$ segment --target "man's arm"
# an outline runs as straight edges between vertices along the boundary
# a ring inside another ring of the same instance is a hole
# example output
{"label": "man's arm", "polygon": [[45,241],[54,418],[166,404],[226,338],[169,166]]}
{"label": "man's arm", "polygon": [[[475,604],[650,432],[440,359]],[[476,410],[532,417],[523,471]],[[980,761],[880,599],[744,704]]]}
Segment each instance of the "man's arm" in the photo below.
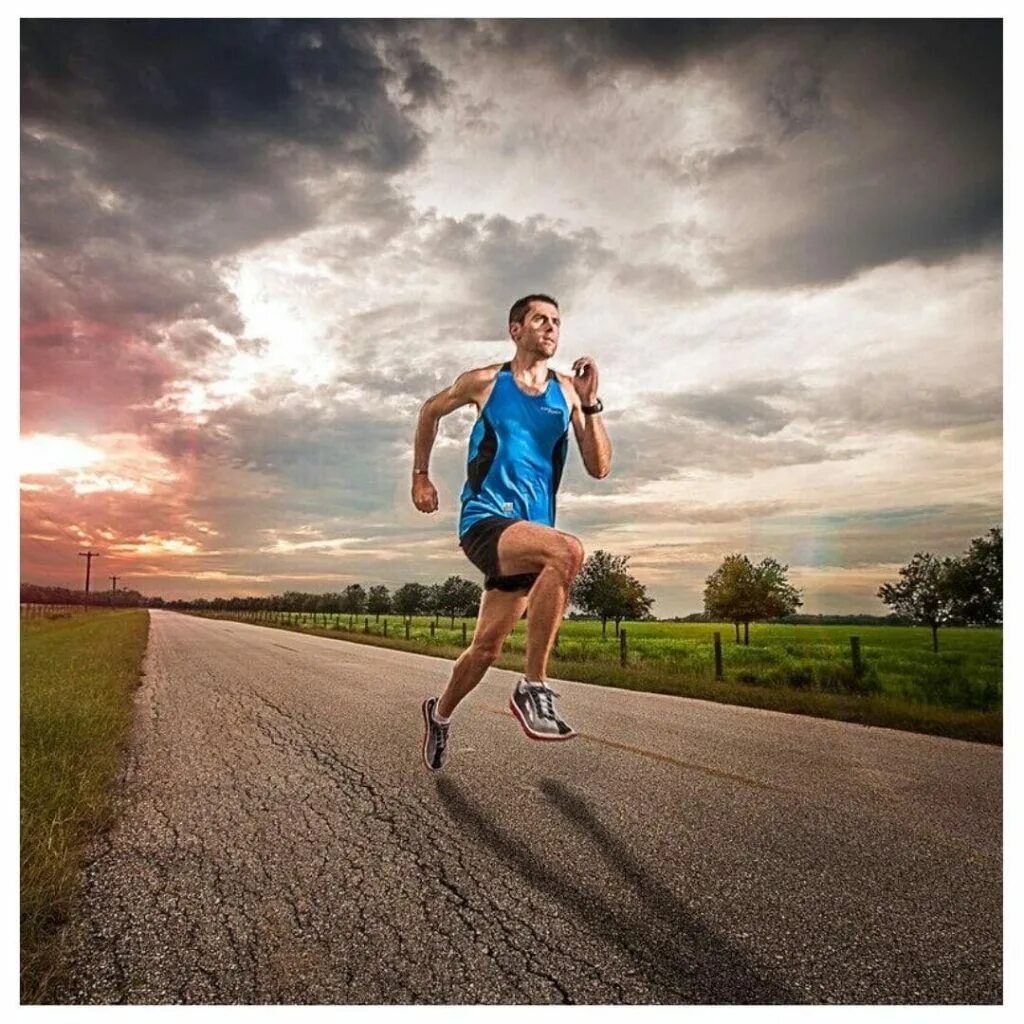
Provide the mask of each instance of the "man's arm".
{"label": "man's arm", "polygon": [[467,371],[460,375],[452,385],[431,397],[421,406],[415,431],[412,476],[412,500],[417,509],[427,514],[438,509],[438,498],[436,490],[429,477],[429,461],[439,422],[443,417],[463,406],[478,402],[481,386],[485,384],[490,368]]}
{"label": "man's arm", "polygon": [[570,401],[570,413],[574,431],[584,465],[590,476],[601,479],[609,474],[611,466],[611,445],[600,413],[585,414],[582,409],[583,404],[592,405],[597,402],[598,377],[596,364],[588,357],[582,357],[573,364],[574,377],[566,378],[570,385],[565,391]]}
{"label": "man's arm", "polygon": [[611,462],[611,445],[603,423],[601,413],[585,414],[580,409],[580,404],[577,400],[571,412],[573,428],[585,468],[592,477],[603,478],[610,472]]}

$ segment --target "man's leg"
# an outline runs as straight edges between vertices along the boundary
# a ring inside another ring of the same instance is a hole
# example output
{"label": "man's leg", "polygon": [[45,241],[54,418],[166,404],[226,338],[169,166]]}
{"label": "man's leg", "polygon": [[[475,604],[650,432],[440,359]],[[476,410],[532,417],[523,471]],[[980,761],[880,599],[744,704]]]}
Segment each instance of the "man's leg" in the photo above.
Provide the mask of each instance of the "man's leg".
{"label": "man's leg", "polygon": [[527,629],[526,679],[531,682],[542,682],[546,679],[547,662],[568,603],[571,584],[583,565],[584,551],[582,544],[572,535],[538,524],[521,521],[507,528],[501,535],[498,546],[498,555],[501,574],[540,573],[529,593],[529,609]]}
{"label": "man's leg", "polygon": [[487,670],[500,655],[503,643],[521,617],[527,605],[527,595],[525,591],[510,592],[493,589],[483,592],[472,643],[455,663],[451,678],[436,707],[436,715],[443,719],[449,718],[460,701],[480,682]]}

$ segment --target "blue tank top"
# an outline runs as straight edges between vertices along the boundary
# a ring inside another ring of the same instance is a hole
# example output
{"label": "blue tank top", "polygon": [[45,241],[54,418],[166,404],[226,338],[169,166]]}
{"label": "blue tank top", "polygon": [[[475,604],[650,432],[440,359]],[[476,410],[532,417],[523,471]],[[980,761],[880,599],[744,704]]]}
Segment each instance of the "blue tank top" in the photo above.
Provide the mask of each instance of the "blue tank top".
{"label": "blue tank top", "polygon": [[570,412],[554,371],[549,370],[545,392],[536,396],[526,394],[515,383],[509,362],[501,367],[490,395],[472,429],[469,444],[466,482],[462,491],[459,536],[463,536],[476,522],[493,515],[523,519],[554,527],[556,512],[556,494],[561,478],[567,453]]}

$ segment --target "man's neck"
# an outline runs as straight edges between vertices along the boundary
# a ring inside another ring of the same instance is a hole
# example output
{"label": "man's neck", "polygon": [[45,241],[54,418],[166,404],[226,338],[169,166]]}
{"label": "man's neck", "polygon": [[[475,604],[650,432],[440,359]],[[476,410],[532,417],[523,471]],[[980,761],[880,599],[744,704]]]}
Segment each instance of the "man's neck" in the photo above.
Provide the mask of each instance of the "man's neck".
{"label": "man's neck", "polygon": [[510,369],[516,379],[529,386],[540,387],[548,378],[548,358],[534,357],[518,352],[510,362]]}

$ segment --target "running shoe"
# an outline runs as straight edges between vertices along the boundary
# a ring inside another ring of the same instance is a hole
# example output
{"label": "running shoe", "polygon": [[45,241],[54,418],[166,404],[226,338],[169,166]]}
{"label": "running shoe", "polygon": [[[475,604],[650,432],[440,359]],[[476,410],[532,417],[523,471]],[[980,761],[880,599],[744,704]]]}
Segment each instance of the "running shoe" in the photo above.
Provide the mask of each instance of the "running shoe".
{"label": "running shoe", "polygon": [[423,759],[427,768],[433,771],[441,770],[447,758],[447,743],[450,724],[441,724],[435,721],[434,714],[438,701],[436,697],[426,699],[422,706],[425,728],[423,751]]}
{"label": "running shoe", "polygon": [[517,686],[510,699],[510,708],[528,737],[539,740],[567,740],[577,736],[576,732],[562,719],[555,708],[553,698],[560,696],[543,683],[529,683],[523,678]]}

